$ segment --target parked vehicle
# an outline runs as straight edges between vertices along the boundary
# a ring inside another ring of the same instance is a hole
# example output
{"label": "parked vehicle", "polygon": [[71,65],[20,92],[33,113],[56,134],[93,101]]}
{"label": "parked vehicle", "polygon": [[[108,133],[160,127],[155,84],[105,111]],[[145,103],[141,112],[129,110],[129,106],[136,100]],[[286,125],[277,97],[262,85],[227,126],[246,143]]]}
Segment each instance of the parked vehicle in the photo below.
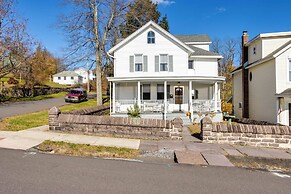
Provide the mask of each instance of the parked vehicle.
{"label": "parked vehicle", "polygon": [[66,95],[65,100],[65,102],[79,102],[86,101],[87,99],[87,91],[85,89],[81,88],[77,88],[70,90],[70,92]]}

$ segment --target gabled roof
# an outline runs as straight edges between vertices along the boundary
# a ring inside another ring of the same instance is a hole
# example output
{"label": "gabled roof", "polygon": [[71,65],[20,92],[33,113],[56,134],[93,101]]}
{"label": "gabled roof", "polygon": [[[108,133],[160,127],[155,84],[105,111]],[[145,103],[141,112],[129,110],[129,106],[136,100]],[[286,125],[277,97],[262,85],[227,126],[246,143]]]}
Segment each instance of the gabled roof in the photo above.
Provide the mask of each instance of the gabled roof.
{"label": "gabled roof", "polygon": [[53,75],[53,77],[62,77],[66,76],[71,77],[80,76],[80,75],[73,71],[63,71],[61,72],[60,72],[56,74]]}
{"label": "gabled roof", "polygon": [[196,34],[192,35],[173,35],[181,41],[185,43],[195,42],[202,43],[202,42],[205,43],[211,43],[211,41],[210,37],[206,34]]}
{"label": "gabled roof", "polygon": [[271,38],[278,37],[291,36],[291,31],[286,31],[288,32],[283,32],[267,33],[263,33],[258,35],[251,40],[245,45],[248,46],[253,42],[261,38]]}
{"label": "gabled roof", "polygon": [[189,47],[190,47],[194,50],[194,54],[193,52],[190,56],[215,56],[219,58],[222,58],[222,56],[217,53],[216,53],[202,49],[192,45],[189,45]]}
{"label": "gabled roof", "polygon": [[247,69],[253,66],[259,65],[260,64],[264,62],[266,62],[277,57],[283,53],[290,48],[291,48],[291,40],[289,41],[271,53],[265,57],[259,60],[247,65],[246,67]]}
{"label": "gabled roof", "polygon": [[190,53],[194,52],[190,47],[165,30],[153,21],[150,21],[147,23],[139,29],[130,35],[126,38],[121,41],[108,51],[108,53],[112,53],[119,48],[129,41],[133,39],[137,36],[142,32],[149,28],[150,27],[152,27],[159,31],[159,32],[163,34],[167,37],[168,37],[188,51]]}

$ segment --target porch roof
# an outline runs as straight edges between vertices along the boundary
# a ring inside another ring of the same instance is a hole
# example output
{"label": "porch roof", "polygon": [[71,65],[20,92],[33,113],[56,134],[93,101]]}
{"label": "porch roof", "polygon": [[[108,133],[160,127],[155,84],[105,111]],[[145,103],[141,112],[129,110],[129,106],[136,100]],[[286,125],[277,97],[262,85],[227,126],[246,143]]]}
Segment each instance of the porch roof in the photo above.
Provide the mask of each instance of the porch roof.
{"label": "porch roof", "polygon": [[287,96],[291,96],[291,88],[289,88],[287,89],[282,92],[278,94],[276,94],[276,96],[281,97]]}
{"label": "porch roof", "polygon": [[151,82],[160,81],[208,81],[217,82],[221,82],[225,80],[225,77],[219,76],[182,76],[184,77],[178,76],[170,76],[164,77],[152,76],[150,77],[107,77],[108,81],[112,82],[123,81],[153,81]]}

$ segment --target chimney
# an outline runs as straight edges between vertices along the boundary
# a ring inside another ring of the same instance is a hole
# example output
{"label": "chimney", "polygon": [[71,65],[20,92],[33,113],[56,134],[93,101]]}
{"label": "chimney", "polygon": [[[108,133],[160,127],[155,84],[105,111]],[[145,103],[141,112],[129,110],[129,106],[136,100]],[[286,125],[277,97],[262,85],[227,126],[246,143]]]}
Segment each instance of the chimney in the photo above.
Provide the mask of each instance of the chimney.
{"label": "chimney", "polygon": [[248,36],[247,31],[243,31],[242,40],[242,61],[241,59],[242,65],[242,85],[243,97],[243,101],[242,114],[243,118],[249,118],[249,90],[248,73],[248,69],[245,68],[245,64],[248,60],[248,48],[246,45],[248,41]]}

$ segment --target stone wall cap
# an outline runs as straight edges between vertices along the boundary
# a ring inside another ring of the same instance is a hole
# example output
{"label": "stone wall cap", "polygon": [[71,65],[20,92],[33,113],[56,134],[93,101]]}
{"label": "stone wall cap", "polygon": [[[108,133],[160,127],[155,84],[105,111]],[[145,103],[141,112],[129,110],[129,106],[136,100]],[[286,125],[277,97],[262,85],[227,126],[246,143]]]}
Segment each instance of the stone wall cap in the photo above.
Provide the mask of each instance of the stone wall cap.
{"label": "stone wall cap", "polygon": [[209,116],[207,116],[205,117],[200,121],[204,124],[212,124],[212,121],[210,117]]}
{"label": "stone wall cap", "polygon": [[52,115],[57,115],[61,113],[60,109],[55,106],[53,107],[49,110],[49,114]]}

